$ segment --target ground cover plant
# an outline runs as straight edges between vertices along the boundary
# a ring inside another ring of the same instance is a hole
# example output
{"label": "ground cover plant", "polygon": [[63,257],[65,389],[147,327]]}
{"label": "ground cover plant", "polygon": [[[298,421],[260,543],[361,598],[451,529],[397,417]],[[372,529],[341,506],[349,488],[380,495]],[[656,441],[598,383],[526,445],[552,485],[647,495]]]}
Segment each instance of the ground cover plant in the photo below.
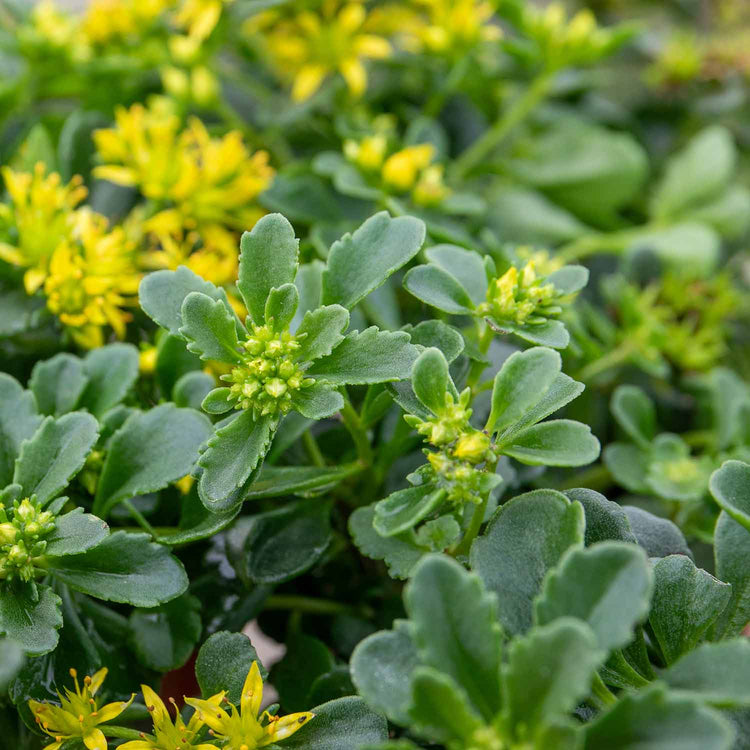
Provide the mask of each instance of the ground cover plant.
{"label": "ground cover plant", "polygon": [[14,750],[418,750],[745,750],[750,747],[750,137],[750,11],[743,0],[536,2],[532,0],[92,0],[79,4],[0,0],[0,747]]}

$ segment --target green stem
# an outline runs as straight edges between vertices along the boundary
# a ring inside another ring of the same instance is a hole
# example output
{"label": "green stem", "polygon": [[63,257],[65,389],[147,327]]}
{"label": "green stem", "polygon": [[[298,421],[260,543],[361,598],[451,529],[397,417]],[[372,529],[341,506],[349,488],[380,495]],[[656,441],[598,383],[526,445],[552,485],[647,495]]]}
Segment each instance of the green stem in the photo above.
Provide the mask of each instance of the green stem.
{"label": "green stem", "polygon": [[321,451],[315,438],[309,429],[303,433],[302,438],[303,443],[311,460],[315,466],[322,467],[326,465],[325,459]]}
{"label": "green stem", "polygon": [[341,410],[342,422],[351,435],[355,445],[360,460],[364,465],[369,467],[373,465],[374,456],[368,435],[366,430],[363,426],[359,415],[344,392],[344,406]]}
{"label": "green stem", "polygon": [[355,611],[364,612],[370,608],[358,608],[336,601],[296,595],[272,595],[265,600],[264,608],[271,610],[290,610],[301,613],[326,615],[333,614],[350,614]]}
{"label": "green stem", "polygon": [[158,534],[148,521],[137,509],[130,500],[125,500],[121,503],[126,507],[130,514],[140,527],[148,533],[154,540],[158,540]]}
{"label": "green stem", "polygon": [[462,179],[485,160],[494,149],[508,136],[510,132],[526,118],[547,95],[554,77],[554,72],[544,71],[537,76],[526,90],[495,123],[471,146],[458,157],[454,163],[451,176],[457,180]]}
{"label": "green stem", "polygon": [[450,553],[455,557],[468,554],[474,540],[478,535],[482,525],[489,500],[489,492],[482,500],[480,504],[475,506],[469,527],[460,543]]}
{"label": "green stem", "polygon": [[107,725],[105,724],[100,727],[106,736],[109,737],[119,738],[133,740],[155,740],[155,738],[150,735],[137,730],[132,729],[115,725]]}
{"label": "green stem", "polygon": [[[479,326],[478,347],[481,354],[486,354],[491,344],[494,333],[490,326],[484,322],[477,321]],[[478,391],[476,387],[481,376],[488,363],[476,360],[472,362],[467,379],[467,386],[471,387],[475,396]]]}
{"label": "green stem", "polygon": [[617,698],[604,683],[598,673],[596,673],[592,682],[591,702],[598,710],[603,710],[617,703]]}

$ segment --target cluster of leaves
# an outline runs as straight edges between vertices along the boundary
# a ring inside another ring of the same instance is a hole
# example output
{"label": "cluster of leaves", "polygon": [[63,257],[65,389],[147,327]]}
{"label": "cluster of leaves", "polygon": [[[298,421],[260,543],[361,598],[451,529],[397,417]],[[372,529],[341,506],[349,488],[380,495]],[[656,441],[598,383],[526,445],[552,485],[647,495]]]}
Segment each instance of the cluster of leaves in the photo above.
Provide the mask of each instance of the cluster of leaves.
{"label": "cluster of leaves", "polygon": [[0,737],[16,750],[255,750],[263,747],[338,750],[747,750],[750,731],[750,342],[747,37],[750,20],[743,0],[705,6],[687,30],[690,3],[540,2],[525,0],[91,0],[76,14],[47,1],[0,0],[0,609]]}

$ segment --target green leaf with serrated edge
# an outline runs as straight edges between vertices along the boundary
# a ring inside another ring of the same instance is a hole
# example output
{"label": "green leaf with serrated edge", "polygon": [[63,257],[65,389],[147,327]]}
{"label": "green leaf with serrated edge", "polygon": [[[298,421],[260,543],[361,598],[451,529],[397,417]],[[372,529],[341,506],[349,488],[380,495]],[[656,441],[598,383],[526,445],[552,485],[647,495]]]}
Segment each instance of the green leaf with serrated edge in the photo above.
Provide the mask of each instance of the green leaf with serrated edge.
{"label": "green leaf with serrated edge", "polygon": [[647,448],[655,436],[657,427],[655,407],[653,403],[640,388],[630,385],[621,385],[615,391],[612,397],[610,407],[613,415],[620,426],[637,445],[642,448]]}
{"label": "green leaf with serrated edge", "polygon": [[537,404],[549,389],[559,373],[562,363],[560,355],[554,350],[541,347],[534,347],[522,352],[515,352],[506,360],[494,379],[490,414],[484,429],[490,432],[501,432],[519,420],[526,412]]}
{"label": "green leaf with serrated edge", "polygon": [[180,508],[180,517],[178,527],[161,533],[155,541],[168,546],[175,546],[192,543],[214,535],[228,526],[237,516],[241,508],[239,504],[229,510],[219,513],[213,513],[206,508],[198,497],[197,488],[194,484],[189,493],[183,498]]}
{"label": "green leaf with serrated edge", "polygon": [[239,345],[233,312],[221,300],[215,300],[199,292],[191,292],[184,299],[181,311],[183,324],[179,330],[180,334],[187,342],[187,349],[204,360],[214,360],[234,364],[240,361],[238,350]]}
{"label": "green leaf with serrated edge", "polygon": [[349,313],[345,308],[339,305],[328,305],[306,313],[299,326],[296,335],[304,334],[305,338],[300,343],[300,348],[296,354],[296,359],[301,362],[309,362],[330,354],[344,338],[343,334],[349,323]]}
{"label": "green leaf with serrated edge", "polygon": [[427,249],[425,254],[429,261],[457,279],[468,294],[474,305],[478,305],[485,301],[488,284],[483,258],[480,254],[454,245],[440,244]]}
{"label": "green leaf with serrated edge", "polygon": [[653,585],[653,577],[647,556],[637,545],[607,540],[583,549],[571,549],[565,554],[557,567],[550,571],[534,604],[535,623],[545,625],[561,617],[574,617],[588,624],[597,638],[599,648],[607,652],[624,647],[633,639],[635,626],[647,617]]}
{"label": "green leaf with serrated edge", "polygon": [[139,362],[138,350],[132,344],[114,343],[90,351],[84,359],[84,367],[89,382],[78,403],[78,408],[86,408],[99,419],[109,410],[121,402],[133,386],[138,376]]}
{"label": "green leaf with serrated edge", "polygon": [[582,506],[569,501],[563,494],[553,490],[536,490],[517,497],[500,507],[490,521],[483,535],[476,539],[470,551],[471,568],[481,577],[487,589],[497,594],[500,623],[509,635],[525,632],[532,624],[532,602],[539,592],[546,573],[558,564],[563,555],[569,548],[583,546],[585,520]]}
{"label": "green leaf with serrated edge", "polygon": [[0,484],[3,488],[12,481],[15,461],[20,451],[21,445],[24,441],[32,437],[42,421],[43,417],[37,413],[36,403],[32,392],[24,390],[14,378],[4,373],[0,373]]}
{"label": "green leaf with serrated edge", "polygon": [[275,417],[268,415],[255,418],[251,410],[244,410],[233,421],[217,430],[208,442],[208,446],[198,460],[198,464],[203,470],[199,483],[199,491],[201,499],[209,510],[220,512],[226,510],[238,500],[232,494],[245,483],[256,468],[261,464],[270,444],[277,421]]}
{"label": "green leaf with serrated edge", "polygon": [[199,455],[199,449],[211,433],[211,424],[205,416],[191,409],[182,409],[170,404],[163,404],[147,411],[134,413],[113,436],[109,442],[107,454],[97,487],[93,511],[105,519],[117,503],[135,496],[159,490],[190,473]]}
{"label": "green leaf with serrated edge", "polygon": [[198,654],[195,667],[195,675],[204,698],[208,698],[221,692],[226,692],[229,702],[239,705],[244,682],[253,662],[257,662],[263,679],[267,679],[267,673],[248,637],[240,633],[232,633],[221,631],[210,636],[203,645]]}
{"label": "green leaf with serrated edge", "polygon": [[387,212],[381,212],[371,217],[351,234],[346,234],[331,246],[323,279],[323,300],[325,304],[338,303],[350,310],[358,303],[416,255],[424,242],[426,230],[423,221],[409,216],[391,218]]}
{"label": "green leaf with serrated edge", "polygon": [[213,389],[206,395],[201,403],[201,408],[209,414],[223,414],[234,408],[236,401],[231,398],[231,390],[227,387],[219,387]]}
{"label": "green leaf with serrated edge", "polygon": [[279,331],[284,331],[287,329],[295,315],[299,302],[299,293],[296,286],[292,283],[287,283],[270,290],[265,306],[265,318],[268,323],[273,325],[274,330]]}
{"label": "green leaf with serrated edge", "polygon": [[192,292],[200,292],[215,300],[220,300],[228,305],[228,299],[224,290],[205,280],[183,265],[175,271],[162,270],[151,273],[144,277],[139,286],[139,302],[141,307],[152,320],[175,336],[181,337],[179,330],[183,323],[181,315],[183,300]]}
{"label": "green leaf with serrated edge", "polygon": [[608,711],[584,727],[585,750],[661,750],[674,747],[680,750],[730,750],[733,745],[734,734],[730,724],[717,712],[705,707],[693,699],[672,695],[662,686],[657,685],[638,693],[624,696]]}
{"label": "green leaf with serrated edge", "polygon": [[692,558],[692,554],[680,529],[672,522],[665,518],[661,518],[635,506],[623,506],[623,510],[628,518],[632,530],[639,545],[645,549],[649,557],[664,557],[674,554],[681,554]]}
{"label": "green leaf with serrated edge", "polygon": [[200,412],[202,403],[210,392],[214,389],[215,383],[215,378],[207,373],[200,371],[194,371],[183,374],[175,384],[172,393],[172,399],[176,406],[183,408],[190,408]]}
{"label": "green leaf with serrated edge", "polygon": [[548,721],[565,717],[588,694],[594,674],[606,657],[606,652],[599,647],[596,636],[587,625],[573,618],[563,617],[549,624],[532,628],[525,636],[512,641],[508,649],[508,661],[502,667],[503,720],[514,739],[520,743],[532,741]]}
{"label": "green leaf with serrated edge", "polygon": [[21,645],[16,642],[3,637],[0,641],[0,692],[5,693],[9,685],[21,669],[24,662],[24,653]]}
{"label": "green leaf with serrated edge", "polygon": [[384,742],[388,736],[387,723],[383,717],[369,709],[361,698],[352,696],[337,699],[312,708],[314,718],[291,736],[283,740],[284,750],[355,750],[368,743]]}
{"label": "green leaf with serrated edge", "polygon": [[456,278],[436,265],[420,265],[408,271],[404,278],[404,288],[414,296],[426,304],[448,313],[462,315],[472,315],[474,305],[468,293]]}
{"label": "green leaf with serrated edge", "polygon": [[355,544],[362,554],[373,559],[384,561],[392,578],[403,579],[407,578],[416,564],[427,550],[418,546],[410,534],[388,537],[381,536],[373,527],[374,515],[374,506],[367,506],[354,511],[349,519],[348,528]]}
{"label": "green leaf with serrated edge", "polygon": [[419,545],[427,548],[432,551],[438,552],[442,551],[457,542],[461,533],[461,527],[453,516],[445,514],[435,519],[424,523],[415,531],[415,540]]}
{"label": "green leaf with serrated edge", "polygon": [[629,520],[619,504],[609,500],[598,492],[583,487],[564,491],[564,493],[571,501],[578,502],[584,507],[586,527],[585,538],[585,545],[590,546],[598,542],[610,540],[626,542],[636,544],[637,540],[631,529]]}
{"label": "green leaf with serrated edge", "polygon": [[20,645],[29,655],[38,656],[49,652],[55,649],[59,640],[58,630],[63,626],[63,619],[60,610],[61,599],[47,586],[37,585],[38,598],[34,599],[31,595],[30,589],[26,587],[14,587],[7,585],[0,592],[0,632]]}
{"label": "green leaf with serrated edge", "polygon": [[166,672],[183,666],[191,656],[202,632],[201,618],[199,614],[200,600],[190,595],[186,594],[154,609],[137,609],[130,614],[129,623],[131,634],[130,643],[140,662],[147,667],[158,672]]}
{"label": "green leaf with serrated edge", "polygon": [[109,527],[104,521],[93,515],[84,513],[82,508],[77,508],[68,513],[56,518],[54,531],[45,539],[46,543],[45,556],[61,557],[67,555],[81,553],[103,541],[109,533]]}
{"label": "green leaf with serrated edge", "polygon": [[330,355],[318,359],[305,374],[335,385],[360,385],[409,379],[414,364],[420,352],[410,342],[408,333],[379,331],[374,326],[361,332],[355,331],[346,336]]}
{"label": "green leaf with serrated edge", "polygon": [[544,422],[527,428],[515,434],[510,442],[498,441],[497,445],[501,452],[523,463],[534,465],[563,466],[580,466],[593,462],[599,456],[600,446],[598,439],[592,434],[589,426],[579,422],[561,419]]}
{"label": "green leaf with serrated edge", "polygon": [[252,525],[245,544],[244,563],[248,577],[257,583],[283,583],[299,576],[318,562],[331,543],[330,507],[328,503],[302,501],[297,503],[288,503],[283,507],[254,516]]}
{"label": "green leaf with serrated edge", "polygon": [[78,591],[103,600],[128,604],[139,607],[155,607],[182,594],[187,588],[188,580],[183,566],[166,548],[151,542],[149,535],[114,531],[98,545],[81,554],[48,560],[48,568],[53,576]]}
{"label": "green leaf with serrated edge", "polygon": [[575,293],[581,290],[587,285],[589,278],[589,270],[583,266],[577,265],[567,265],[551,273],[545,280],[545,284],[552,284],[558,293],[566,295]]}
{"label": "green leaf with serrated edge", "polygon": [[750,464],[735,460],[724,461],[720,468],[713,472],[710,479],[709,486],[710,491],[719,506],[738,523],[750,531]]}
{"label": "green leaf with serrated edge", "polygon": [[305,314],[318,309],[322,303],[322,278],[324,267],[324,263],[318,259],[311,262],[300,265],[294,282],[299,292],[299,303],[290,327],[293,332],[297,330]]}
{"label": "green leaf with serrated edge", "polygon": [[433,484],[428,484],[396,491],[386,498],[376,503],[373,524],[376,531],[383,536],[388,537],[400,534],[412,528],[420,521],[435,511],[444,501],[446,491],[437,487]]}
{"label": "green leaf with serrated edge", "polygon": [[659,677],[673,690],[691,694],[702,701],[718,707],[750,707],[750,643],[745,637],[716,643],[705,643],[686,653],[666,670],[660,672]]}
{"label": "green leaf with serrated edge", "polygon": [[306,418],[317,420],[327,418],[341,410],[344,406],[344,398],[334,387],[327,384],[316,382],[310,386],[297,391],[292,394],[292,407]]}
{"label": "green leaf with serrated edge", "polygon": [[397,627],[393,630],[376,632],[359,643],[352,654],[351,661],[351,675],[358,692],[374,710],[381,712],[394,722],[403,726],[409,726],[409,709],[412,697],[411,682],[412,673],[419,663],[416,648],[405,627]]}
{"label": "green leaf with serrated edge", "polygon": [[262,325],[265,321],[265,304],[271,289],[289,283],[293,283],[297,272],[299,242],[291,225],[281,214],[269,214],[260,219],[250,232],[246,232],[242,235],[240,245],[239,277],[237,287],[255,324]]}
{"label": "green leaf with serrated edge", "polygon": [[683,555],[671,555],[657,561],[654,566],[655,589],[649,622],[667,665],[671,664],[681,656],[695,647],[712,624],[726,607],[731,597],[731,586],[718,580],[707,572],[695,566],[691,560]]}
{"label": "green leaf with serrated edge", "polygon": [[450,364],[464,351],[465,344],[462,334],[456,328],[438,320],[428,320],[421,322],[415,326],[405,326],[404,330],[410,335],[412,343],[417,346],[432,347],[439,349]]}
{"label": "green leaf with serrated edge", "polygon": [[26,497],[36,493],[38,502],[45,504],[62,491],[83,466],[98,437],[98,425],[96,419],[89,414],[81,412],[73,412],[57,419],[47,417],[31,438],[23,443],[15,467],[13,482],[22,486]]}
{"label": "green leaf with serrated edge", "polygon": [[715,571],[718,578],[732,585],[731,598],[728,605],[718,618],[714,627],[713,640],[739,635],[750,620],[750,566],[746,563],[750,557],[750,532],[724,512],[721,512],[714,531],[714,543]]}
{"label": "green leaf with serrated edge", "polygon": [[256,480],[245,495],[245,500],[249,500],[280,496],[298,493],[306,493],[316,490],[321,491],[335,486],[348,477],[362,471],[360,464],[354,463],[328,467],[308,466],[264,466]]}
{"label": "green leaf with serrated edge", "polygon": [[417,564],[404,596],[406,608],[413,626],[412,634],[421,662],[449,675],[465,692],[471,704],[486,720],[490,721],[500,708],[499,668],[501,659],[502,632],[497,620],[497,603],[494,596],[486,592],[479,577],[467,571],[455,561],[447,557],[430,555]]}
{"label": "green leaf with serrated edge", "polygon": [[413,366],[412,375],[412,384],[415,394],[422,404],[437,415],[445,406],[448,383],[450,378],[447,361],[441,351],[435,348],[430,348],[421,353]]}
{"label": "green leaf with serrated edge", "polygon": [[444,743],[451,747],[458,743],[462,746],[468,746],[475,731],[482,727],[482,720],[465,693],[453,678],[442,672],[428,666],[418,666],[414,671],[412,679],[412,702],[409,712],[414,732],[432,742]]}
{"label": "green leaf with serrated edge", "polygon": [[34,394],[39,411],[43,414],[53,416],[60,416],[75,409],[88,381],[82,360],[67,353],[60,353],[49,359],[37,362],[34,367],[29,382],[29,388]]}

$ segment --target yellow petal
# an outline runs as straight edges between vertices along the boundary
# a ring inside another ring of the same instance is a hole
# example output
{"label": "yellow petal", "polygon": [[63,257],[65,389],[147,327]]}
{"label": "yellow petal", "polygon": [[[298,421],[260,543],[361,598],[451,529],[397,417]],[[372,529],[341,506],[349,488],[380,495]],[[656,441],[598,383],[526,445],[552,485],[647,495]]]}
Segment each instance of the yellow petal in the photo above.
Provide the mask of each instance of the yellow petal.
{"label": "yellow petal", "polygon": [[94,728],[87,732],[83,737],[84,743],[89,750],[107,750],[107,741],[102,731],[98,728]]}
{"label": "yellow petal", "polygon": [[27,294],[31,295],[41,287],[45,280],[47,274],[42,270],[37,268],[35,269],[29,269],[24,275],[24,286]]}
{"label": "yellow petal", "polygon": [[391,45],[385,38],[370,34],[362,34],[357,37],[355,41],[355,49],[358,54],[370,58],[381,59],[389,57],[392,51]]}
{"label": "yellow petal", "polygon": [[156,750],[159,748],[155,744],[149,741],[139,740],[133,740],[118,746],[118,750]]}
{"label": "yellow petal", "polygon": [[367,83],[367,73],[362,63],[356,58],[348,58],[339,63],[339,69],[346,82],[349,89],[353,96],[359,97],[364,93]]}
{"label": "yellow petal", "polygon": [[215,731],[224,734],[226,726],[230,722],[230,718],[225,711],[210,700],[204,700],[193,698],[185,698],[186,703],[195,709],[198,713],[199,719],[208,726]]}
{"label": "yellow petal", "polygon": [[133,702],[134,694],[127,702],[119,701],[108,704],[99,709],[97,713],[97,723],[102,723],[110,721],[118,716]]}
{"label": "yellow petal", "polygon": [[244,684],[241,697],[241,713],[243,717],[249,715],[253,717],[257,717],[261,706],[263,693],[263,683],[259,668],[257,661],[253,661]]}
{"label": "yellow petal", "polygon": [[344,7],[339,13],[337,19],[337,25],[343,30],[353,34],[362,24],[365,20],[366,16],[366,10],[361,4],[353,2]]}
{"label": "yellow petal", "polygon": [[116,184],[127,186],[135,186],[138,181],[137,175],[133,169],[126,167],[111,165],[103,165],[94,168],[93,175],[99,179],[107,180]]}
{"label": "yellow petal", "polygon": [[95,673],[91,678],[91,681],[89,686],[89,690],[92,696],[96,695],[107,676],[108,672],[108,668],[102,668]]}
{"label": "yellow petal", "polygon": [[141,686],[145,704],[147,708],[151,713],[152,721],[155,725],[169,718],[168,710],[159,696],[147,685],[143,684]]}
{"label": "yellow petal", "polygon": [[315,714],[308,712],[303,712],[282,717],[274,721],[267,726],[268,737],[263,739],[260,744],[261,747],[287,738],[296,732],[313,718]]}
{"label": "yellow petal", "polygon": [[303,101],[311,97],[320,87],[323,80],[329,71],[325,66],[321,65],[310,64],[303,66],[295,76],[291,94],[294,101]]}
{"label": "yellow petal", "polygon": [[62,747],[64,740],[60,740],[62,741],[56,741],[45,746],[43,750],[58,750]]}
{"label": "yellow petal", "polygon": [[7,243],[0,242],[0,260],[2,260],[13,265],[24,265],[24,257],[19,250],[19,249]]}

